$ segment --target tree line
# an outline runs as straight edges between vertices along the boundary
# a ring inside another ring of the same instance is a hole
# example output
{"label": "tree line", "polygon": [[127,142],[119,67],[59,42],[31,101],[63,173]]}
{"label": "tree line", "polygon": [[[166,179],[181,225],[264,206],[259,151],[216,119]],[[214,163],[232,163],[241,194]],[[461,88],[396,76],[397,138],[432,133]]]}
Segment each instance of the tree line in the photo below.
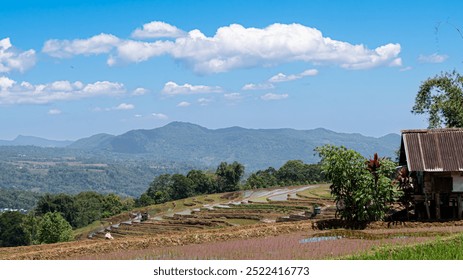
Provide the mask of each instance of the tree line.
{"label": "tree line", "polygon": [[26,214],[18,212],[10,211],[0,214],[0,247],[18,246],[69,241],[73,239],[73,229],[84,227],[96,221],[116,215],[122,212],[131,210],[134,206],[134,201],[131,197],[123,199],[114,194],[109,194],[105,195],[94,192],[83,192],[76,195],[60,194],[47,194],[40,197],[34,210]]}
{"label": "tree line", "polygon": [[215,172],[199,170],[190,170],[186,175],[180,174],[164,174],[155,178],[148,188],[135,202],[137,207],[163,203],[169,201],[176,200],[198,195],[237,191],[237,190],[265,188],[279,186],[310,184],[325,181],[319,164],[306,164],[299,160],[290,160],[278,169],[272,167],[252,173],[245,181],[243,179],[245,168],[241,163],[235,162],[231,163],[223,162],[219,164]]}
{"label": "tree line", "polygon": [[236,161],[230,164],[225,162],[220,163],[215,172],[211,172],[199,170],[190,170],[186,175],[180,174],[164,174],[155,178],[148,188],[136,201],[136,206],[143,206],[163,203],[168,201],[181,199],[197,195],[236,191],[240,189],[240,183],[241,179],[244,174],[245,167]]}

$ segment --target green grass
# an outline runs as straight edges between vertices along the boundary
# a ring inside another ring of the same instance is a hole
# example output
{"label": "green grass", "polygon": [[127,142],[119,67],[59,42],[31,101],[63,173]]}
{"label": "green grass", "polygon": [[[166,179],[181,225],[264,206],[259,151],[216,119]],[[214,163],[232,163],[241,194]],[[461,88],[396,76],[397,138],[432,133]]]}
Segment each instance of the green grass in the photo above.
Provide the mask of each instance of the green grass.
{"label": "green grass", "polygon": [[297,192],[297,194],[296,195],[301,197],[308,198],[318,198],[329,199],[334,198],[331,196],[330,189],[330,184],[321,184],[320,186],[312,189],[307,189],[303,191]]}
{"label": "green grass", "polygon": [[264,196],[262,197],[257,197],[250,199],[250,201],[258,203],[263,203],[268,202],[268,198]]}
{"label": "green grass", "polygon": [[355,260],[463,260],[463,234],[458,234],[446,238],[438,237],[433,241],[422,244],[402,246],[390,246],[379,248],[371,252],[361,254],[349,257],[346,259]]}
{"label": "green grass", "polygon": [[109,222],[101,221],[97,220],[99,221],[94,221],[94,222],[84,227],[73,230],[73,234],[75,239],[79,239],[84,237],[86,238],[89,233],[98,229],[109,226],[110,225]]}

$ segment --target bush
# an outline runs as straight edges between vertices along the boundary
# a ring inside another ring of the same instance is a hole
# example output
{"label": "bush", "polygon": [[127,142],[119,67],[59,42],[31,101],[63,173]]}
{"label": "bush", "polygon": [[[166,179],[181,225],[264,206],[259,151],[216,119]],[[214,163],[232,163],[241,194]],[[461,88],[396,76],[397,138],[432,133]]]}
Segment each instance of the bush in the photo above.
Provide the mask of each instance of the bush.
{"label": "bush", "polygon": [[394,173],[394,163],[386,159],[378,159],[376,155],[374,160],[368,160],[355,151],[346,148],[329,145],[316,148],[321,158],[322,169],[327,180],[332,182],[330,188],[338,207],[337,213],[344,219],[350,222],[354,222],[373,221],[382,219],[389,208],[390,204],[395,198],[395,194],[393,182],[391,178]]}
{"label": "bush", "polygon": [[60,213],[56,212],[47,212],[42,218],[39,223],[38,230],[38,241],[41,243],[51,243],[71,241],[73,239],[72,228],[70,224],[62,217]]}

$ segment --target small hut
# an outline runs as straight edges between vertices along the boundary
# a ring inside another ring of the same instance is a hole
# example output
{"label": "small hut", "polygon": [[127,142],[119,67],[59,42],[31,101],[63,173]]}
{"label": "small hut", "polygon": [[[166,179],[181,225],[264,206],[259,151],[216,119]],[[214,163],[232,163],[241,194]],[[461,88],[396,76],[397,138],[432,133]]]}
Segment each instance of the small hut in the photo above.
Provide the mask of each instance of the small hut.
{"label": "small hut", "polygon": [[402,130],[401,144],[399,160],[399,164],[407,168],[413,185],[413,202],[415,205],[415,211],[418,218],[437,219],[461,219],[463,210],[462,198],[463,192],[463,129],[455,128],[449,128],[447,129],[407,130]]}

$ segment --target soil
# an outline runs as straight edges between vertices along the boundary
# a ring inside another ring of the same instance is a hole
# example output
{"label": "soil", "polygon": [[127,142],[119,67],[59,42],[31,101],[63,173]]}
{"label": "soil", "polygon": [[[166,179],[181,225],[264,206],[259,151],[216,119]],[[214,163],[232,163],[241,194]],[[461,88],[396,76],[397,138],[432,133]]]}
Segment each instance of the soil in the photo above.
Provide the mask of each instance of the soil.
{"label": "soil", "polygon": [[[260,224],[214,229],[200,229],[189,232],[167,233],[156,235],[147,235],[120,237],[113,240],[98,239],[94,240],[82,240],[72,242],[0,249],[0,259],[16,260],[21,259],[33,260],[37,259],[50,260],[73,259],[109,259],[115,256],[119,259],[134,258],[139,258],[135,252],[146,255],[146,250],[153,250],[167,247],[171,248],[202,244],[205,252],[207,247],[214,243],[233,242],[241,241],[242,243],[259,244],[261,240],[267,240],[281,236],[292,236],[297,239],[323,235],[327,236],[339,234],[339,229],[331,230],[313,230],[311,221],[295,222]],[[412,243],[423,242],[431,239],[436,235],[446,235],[463,231],[463,221],[449,221],[445,222],[409,222],[405,224],[388,227],[386,222],[376,222],[369,225],[363,230],[346,230],[350,232],[382,236],[386,234],[400,234],[414,236],[414,238],[408,238],[405,243]],[[334,251],[332,246],[319,246],[315,256],[305,255],[300,257],[319,259],[334,257],[354,253],[360,248],[367,248],[379,244],[373,240],[365,240],[363,235],[361,238],[354,234],[341,242],[356,240],[360,243],[348,247],[353,249],[343,249],[337,244]],[[272,257],[268,256],[264,258],[281,259],[291,258],[287,252],[282,251],[281,254],[276,253]],[[381,244],[391,243],[390,238],[385,238]],[[232,259],[233,257],[224,252],[223,257]],[[244,254],[236,254],[237,257],[245,259]],[[252,251],[251,244],[245,247]],[[181,258],[199,258],[184,256]],[[255,257],[263,256],[256,253]],[[369,246],[358,245],[362,243]]]}

